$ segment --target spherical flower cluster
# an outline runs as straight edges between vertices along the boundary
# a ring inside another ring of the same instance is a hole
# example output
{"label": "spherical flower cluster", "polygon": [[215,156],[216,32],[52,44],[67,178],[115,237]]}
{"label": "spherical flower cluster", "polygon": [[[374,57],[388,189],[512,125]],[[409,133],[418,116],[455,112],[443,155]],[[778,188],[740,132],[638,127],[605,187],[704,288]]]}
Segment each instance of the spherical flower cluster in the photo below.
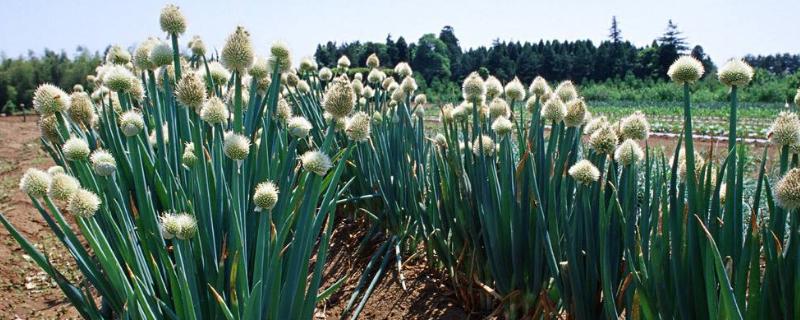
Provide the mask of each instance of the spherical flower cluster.
{"label": "spherical flower cluster", "polygon": [[673,81],[679,84],[690,83],[694,82],[701,78],[704,73],[704,68],[701,62],[692,56],[685,55],[678,58],[669,68],[667,74]]}
{"label": "spherical flower cluster", "polygon": [[307,81],[303,80],[300,80],[297,85],[296,88],[298,92],[302,94],[306,94],[310,92],[311,89],[310,86]]}
{"label": "spherical flower cluster", "polygon": [[223,148],[224,154],[228,157],[233,160],[241,161],[247,158],[249,154],[250,148],[250,142],[248,138],[242,135],[234,133],[230,131],[224,134]]}
{"label": "spherical flower cluster", "polygon": [[65,171],[63,167],[61,166],[55,165],[50,167],[49,167],[46,172],[51,176],[59,173],[65,173]]}
{"label": "spherical flower cluster", "polygon": [[104,85],[111,90],[118,92],[129,92],[138,81],[138,79],[131,71],[124,67],[118,65],[114,65],[109,67],[104,76],[103,81]]}
{"label": "spherical flower cluster", "polygon": [[579,183],[587,186],[599,180],[600,173],[597,167],[588,160],[583,159],[577,162],[568,169],[568,174]]}
{"label": "spherical flower cluster", "polygon": [[150,53],[153,47],[158,43],[157,39],[151,37],[140,43],[138,47],[135,49],[133,57],[133,62],[136,67],[142,70],[151,70],[157,67],[150,59]]}
{"label": "spherical flower cluster", "polygon": [[43,115],[40,119],[39,123],[41,135],[46,139],[52,142],[58,141],[60,137],[58,126],[58,118],[54,115]]}
{"label": "spherical flower cluster", "polygon": [[568,127],[580,127],[584,122],[586,118],[587,112],[586,104],[583,99],[575,99],[568,102],[566,108],[567,112],[564,118],[565,125]]}
{"label": "spherical flower cluster", "polygon": [[323,109],[335,117],[340,118],[346,117],[354,108],[356,100],[356,96],[352,87],[346,77],[337,77],[328,87],[323,98]]}
{"label": "spherical flower cluster", "polygon": [[453,111],[454,113],[454,109],[452,105],[453,104],[446,104],[441,108],[440,115],[440,121],[443,123],[448,124],[446,123],[451,123],[454,118]]}
{"label": "spherical flower cluster", "polygon": [[51,176],[47,172],[33,168],[29,168],[23,175],[20,180],[19,185],[20,190],[31,197],[42,197],[46,196],[51,180]]}
{"label": "spherical flower cluster", "polygon": [[627,117],[622,119],[620,123],[620,128],[621,138],[624,139],[645,140],[649,137],[650,127],[649,123],[645,116],[642,112],[637,110],[634,113]]}
{"label": "spherical flower cluster", "polygon": [[351,85],[355,94],[360,97],[362,95],[364,87],[363,83],[358,79],[354,79],[351,83]]}
{"label": "spherical flower cluster", "polygon": [[364,98],[370,99],[374,97],[375,92],[373,88],[368,86],[366,86],[363,91],[362,94]]}
{"label": "spherical flower cluster", "polygon": [[300,60],[299,70],[304,73],[309,73],[314,72],[318,69],[316,68],[318,67],[316,63],[312,58],[308,57],[305,57]]}
{"label": "spherical flower cluster", "polygon": [[[202,71],[203,77],[208,82],[208,78],[210,78],[214,86],[225,86],[231,77],[231,73],[220,63],[216,61],[208,62],[208,75],[203,67]],[[208,83],[209,87],[212,83]]]}
{"label": "spherical flower cluster", "polygon": [[794,210],[800,207],[800,168],[792,168],[778,182],[775,187],[774,195],[777,203],[780,207],[790,211]]}
{"label": "spherical flower cluster", "polygon": [[188,72],[180,79],[176,86],[175,93],[177,100],[185,107],[198,111],[202,106],[206,99],[206,86],[200,75],[194,72]]}
{"label": "spherical flower cluster", "polygon": [[67,206],[67,210],[74,215],[78,217],[87,218],[93,216],[100,207],[101,201],[96,194],[88,190],[78,188],[70,198]]}
{"label": "spherical flower cluster", "polygon": [[138,112],[133,110],[129,110],[122,114],[119,119],[119,125],[120,129],[124,135],[130,137],[139,134],[144,127],[144,120],[142,114]]}
{"label": "spherical flower cluster", "polygon": [[43,84],[38,87],[34,93],[33,104],[36,111],[45,116],[55,114],[55,113],[67,111],[70,107],[70,96],[63,90],[51,84]]}
{"label": "spherical flower cluster", "polygon": [[200,36],[196,35],[187,43],[188,47],[191,51],[194,56],[204,56],[206,52],[206,47]]}
{"label": "spherical flower cluster", "polygon": [[172,64],[173,60],[173,51],[171,46],[168,42],[164,41],[155,41],[149,51],[148,59],[151,64],[155,67],[159,67],[168,65]]}
{"label": "spherical flower cluster", "polygon": [[312,173],[316,174],[320,176],[324,176],[327,172],[333,166],[330,158],[325,154],[319,151],[306,151],[300,158],[304,169]]}
{"label": "spherical flower cluster", "polygon": [[[685,154],[685,149],[682,148],[679,152],[678,159],[678,175],[681,181],[685,181],[687,174],[687,160]],[[694,152],[695,174],[696,179],[700,179],[699,177],[703,171],[703,167],[705,164],[705,159],[701,155],[701,154],[696,151]],[[670,158],[669,163],[670,167],[674,162],[674,158]]]}
{"label": "spherical flower cluster", "polygon": [[160,16],[160,25],[162,30],[167,33],[172,34],[179,35],[184,33],[186,29],[186,20],[182,13],[180,12],[179,7],[169,4],[162,9]]}
{"label": "spherical flower cluster", "polygon": [[279,70],[289,70],[291,67],[291,54],[289,48],[287,44],[281,41],[275,41],[270,48],[272,65],[279,67]]}
{"label": "spherical flower cluster", "polygon": [[727,86],[732,87],[734,86],[739,87],[743,87],[749,84],[752,79],[754,74],[754,70],[748,63],[741,59],[732,59],[726,63],[723,67],[719,69],[718,74],[719,81]]}
{"label": "spherical flower cluster", "polygon": [[377,68],[379,65],[380,64],[378,56],[374,53],[373,53],[367,57],[366,61],[366,65],[370,68]]}
{"label": "spherical flower cluster", "polygon": [[220,55],[220,59],[225,67],[231,70],[242,72],[248,69],[254,63],[254,52],[252,47],[249,33],[241,26],[237,26],[236,30],[228,37]]}
{"label": "spherical flower cluster", "polygon": [[218,124],[224,124],[228,122],[229,112],[223,101],[215,96],[205,101],[200,111],[200,115],[201,119],[211,125]]}
{"label": "spherical flower cluster", "polygon": [[542,77],[541,76],[537,76],[532,82],[528,89],[530,93],[531,93],[537,96],[541,96],[546,93],[551,91],[550,87],[546,80]]}
{"label": "spherical flower cluster", "polygon": [[191,239],[197,232],[197,221],[193,216],[187,213],[164,213],[161,217],[161,231],[163,239],[171,239],[176,238],[183,240]]}
{"label": "spherical flower cluster", "polygon": [[289,134],[296,138],[300,139],[305,138],[313,127],[311,123],[304,117],[297,116],[290,118],[287,122],[287,126]]}
{"label": "spherical flower cluster", "polygon": [[193,143],[192,142],[189,142],[185,143],[183,152],[181,158],[181,162],[184,166],[189,167],[193,167],[196,162],[198,158],[195,154],[195,148]]}
{"label": "spherical flower cluster", "polygon": [[584,134],[591,136],[594,132],[603,127],[609,125],[609,123],[606,117],[604,116],[598,116],[600,117],[592,118],[589,120],[584,128]]}
{"label": "spherical flower cluster", "polygon": [[508,99],[512,101],[521,101],[525,96],[525,90],[524,86],[516,76],[514,79],[505,86],[505,94]]}
{"label": "spherical flower cluster", "polygon": [[419,106],[423,106],[427,104],[427,96],[424,94],[417,94],[414,98],[414,105]]}
{"label": "spherical flower cluster", "polygon": [[78,161],[87,159],[90,153],[89,145],[86,141],[80,138],[72,136],[65,141],[62,147],[62,151],[66,159],[72,161]]}
{"label": "spherical flower cluster", "polygon": [[504,99],[496,97],[489,103],[489,113],[491,118],[494,119],[498,117],[510,117],[510,109],[508,103]]}
{"label": "spherical flower cluster", "polygon": [[641,148],[637,142],[631,139],[627,139],[618,147],[614,153],[614,158],[619,164],[623,166],[627,166],[638,162],[644,158],[644,153]]}
{"label": "spherical flower cluster", "polygon": [[799,108],[800,106],[800,89],[798,89],[796,94],[794,98],[794,102]]}
{"label": "spherical flower cluster", "polygon": [[337,64],[338,68],[344,69],[348,69],[350,67],[351,63],[349,59],[346,55],[342,55],[337,61]]}
{"label": "spherical flower cluster", "polygon": [[505,135],[510,133],[513,129],[514,124],[508,119],[502,116],[495,119],[496,120],[492,123],[491,127],[493,131],[500,135]]}
{"label": "spherical flower cluster", "polygon": [[100,176],[108,176],[113,175],[116,170],[116,163],[115,159],[112,154],[105,150],[99,149],[93,152],[90,157],[90,161],[93,169],[96,174]]}
{"label": "spherical flower cluster", "polygon": [[542,118],[551,122],[557,123],[562,121],[566,115],[567,109],[564,103],[559,99],[550,99],[546,102],[545,102],[542,108],[541,113]]}
{"label": "spherical flower cluster", "polygon": [[445,135],[439,133],[434,137],[433,141],[434,145],[435,145],[441,148],[446,148],[448,145]]}
{"label": "spherical flower cluster", "polygon": [[333,75],[332,71],[328,68],[327,67],[323,67],[323,68],[319,70],[319,72],[318,76],[321,80],[325,81],[329,81],[332,79]]}
{"label": "spherical flower cluster", "polygon": [[256,211],[266,210],[269,211],[273,209],[277,203],[279,193],[278,189],[274,183],[270,181],[266,181],[261,183],[256,186],[253,197],[253,201],[256,206]]}
{"label": "spherical flower cluster", "polygon": [[124,65],[131,62],[131,54],[126,50],[122,48],[118,45],[113,45],[108,51],[106,55],[106,63],[113,64],[117,64]]}
{"label": "spherical flower cluster", "polygon": [[492,100],[497,97],[503,94],[503,87],[501,82],[497,78],[493,76],[489,76],[485,82],[486,92],[486,96],[487,100]]}
{"label": "spherical flower cluster", "polygon": [[368,114],[364,112],[359,111],[347,120],[345,132],[349,139],[353,140],[357,142],[362,142],[368,140],[370,136],[371,128],[371,120]]}
{"label": "spherical flower cluster", "polygon": [[487,89],[485,84],[483,80],[477,72],[473,72],[465,79],[463,83],[462,88],[463,95],[465,100],[472,102],[478,100],[483,100],[486,94]]}
{"label": "spherical flower cluster", "polygon": [[617,135],[611,126],[606,125],[601,127],[591,134],[589,141],[589,146],[598,154],[605,154],[610,155],[614,154],[617,145],[618,137]]}
{"label": "spherical flower cluster", "polygon": [[293,114],[291,105],[289,104],[287,100],[281,97],[278,101],[276,108],[276,118],[283,123],[287,122],[289,118],[291,118]]}
{"label": "spherical flower cluster", "polygon": [[789,145],[794,145],[800,143],[800,120],[796,114],[792,112],[787,112],[785,111],[780,113],[770,128],[769,138],[771,143],[782,146]]}
{"label": "spherical flower cluster", "polygon": [[484,135],[479,136],[481,137],[476,137],[472,144],[472,150],[474,155],[478,156],[482,154],[486,156],[491,156],[495,154],[496,148],[495,144],[491,137]]}
{"label": "spherical flower cluster", "polygon": [[574,85],[571,81],[567,80],[562,82],[557,86],[555,90],[555,94],[565,103],[578,98],[578,94],[576,89]]}
{"label": "spherical flower cluster", "polygon": [[373,84],[377,84],[383,81],[386,77],[386,75],[381,71],[377,69],[374,68],[368,73],[367,78],[368,82]]}
{"label": "spherical flower cluster", "polygon": [[413,73],[413,72],[409,64],[405,62],[399,62],[395,67],[394,69],[394,73],[398,75],[401,78],[410,77]]}
{"label": "spherical flower cluster", "polygon": [[271,71],[268,62],[265,58],[258,56],[260,57],[256,57],[252,66],[248,71],[249,75],[256,79],[262,79],[270,76]]}
{"label": "spherical flower cluster", "polygon": [[54,199],[62,201],[67,201],[80,187],[79,181],[75,178],[71,176],[64,173],[58,173],[53,175],[47,191],[48,196]]}
{"label": "spherical flower cluster", "polygon": [[74,123],[81,124],[88,128],[96,116],[91,99],[87,93],[82,91],[80,92],[74,92],[70,95],[71,105],[67,112]]}
{"label": "spherical flower cluster", "polygon": [[418,87],[416,81],[413,77],[409,76],[408,76],[403,79],[403,80],[400,85],[401,90],[402,90],[407,94],[409,95],[416,91]]}
{"label": "spherical flower cluster", "polygon": [[526,108],[528,112],[532,113],[537,112],[537,105],[538,101],[536,95],[531,94],[531,95],[526,101]]}

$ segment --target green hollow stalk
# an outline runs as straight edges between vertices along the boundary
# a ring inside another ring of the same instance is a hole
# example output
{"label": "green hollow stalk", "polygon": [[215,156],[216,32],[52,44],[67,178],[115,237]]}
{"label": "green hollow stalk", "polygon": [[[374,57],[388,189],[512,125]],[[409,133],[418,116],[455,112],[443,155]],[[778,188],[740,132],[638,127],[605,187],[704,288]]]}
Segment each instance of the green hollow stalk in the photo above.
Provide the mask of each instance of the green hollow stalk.
{"label": "green hollow stalk", "polygon": [[[740,246],[740,242],[734,242],[732,247],[730,241],[738,240],[740,238],[734,233],[737,226],[741,224],[741,219],[738,219],[736,209],[736,193],[737,189],[736,184],[737,164],[736,145],[737,135],[736,131],[737,119],[737,107],[738,103],[737,94],[738,89],[735,85],[731,87],[731,101],[729,121],[729,126],[728,149],[729,155],[726,184],[727,186],[725,192],[726,193],[725,214],[724,218],[725,224],[724,238],[729,241],[723,241],[722,250],[724,255],[729,255],[740,250],[735,249]],[[734,264],[738,259],[738,254],[733,254]]]}

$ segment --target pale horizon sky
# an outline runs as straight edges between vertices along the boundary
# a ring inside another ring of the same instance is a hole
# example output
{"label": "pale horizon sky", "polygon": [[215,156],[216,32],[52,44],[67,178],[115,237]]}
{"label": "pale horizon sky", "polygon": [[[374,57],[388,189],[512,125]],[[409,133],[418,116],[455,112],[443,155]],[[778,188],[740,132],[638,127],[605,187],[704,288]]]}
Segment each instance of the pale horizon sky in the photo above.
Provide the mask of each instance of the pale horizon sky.
{"label": "pale horizon sky", "polygon": [[395,1],[372,0],[332,1],[153,1],[102,1],[96,0],[48,1],[44,0],[14,1],[3,0],[4,9],[0,13],[0,51],[8,57],[26,55],[29,49],[40,55],[46,48],[72,54],[79,45],[100,52],[113,43],[128,48],[151,36],[165,37],[158,24],[160,9],[167,3],[177,3],[188,20],[187,32],[181,38],[182,48],[193,35],[200,35],[210,49],[221,48],[226,37],[239,24],[249,29],[258,54],[267,55],[270,44],[277,40],[286,42],[291,48],[294,61],[313,54],[317,44],[333,40],[337,43],[359,41],[384,42],[388,33],[396,40],[400,36],[413,43],[425,33],[438,34],[444,25],[452,25],[463,49],[490,45],[494,39],[509,41],[569,40],[590,39],[596,44],[607,38],[612,16],[616,16],[624,39],[638,46],[647,45],[664,32],[669,19],[676,23],[692,47],[699,43],[718,65],[729,59],[747,54],[800,53],[800,25],[796,18],[800,8],[800,1],[782,0],[749,1],[699,0],[647,1],[625,0],[599,1],[580,0],[566,1],[423,1],[417,0]]}

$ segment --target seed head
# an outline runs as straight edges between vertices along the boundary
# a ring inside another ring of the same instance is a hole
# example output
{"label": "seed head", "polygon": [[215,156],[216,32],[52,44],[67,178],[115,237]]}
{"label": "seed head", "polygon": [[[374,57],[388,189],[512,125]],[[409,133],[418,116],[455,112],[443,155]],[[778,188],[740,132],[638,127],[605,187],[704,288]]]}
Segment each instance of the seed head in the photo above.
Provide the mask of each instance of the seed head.
{"label": "seed head", "polygon": [[269,77],[271,73],[270,66],[266,58],[260,57],[256,57],[254,63],[247,73],[255,79],[263,79]]}
{"label": "seed head", "polygon": [[528,112],[532,113],[537,112],[536,107],[537,109],[537,97],[535,94],[531,94],[531,95],[526,101],[526,108]]}
{"label": "seed head", "polygon": [[369,99],[373,98],[375,93],[374,89],[372,87],[366,86],[363,91],[362,94],[364,98]]}
{"label": "seed head", "polygon": [[794,98],[794,102],[799,108],[800,106],[800,89],[798,89],[796,94]]}
{"label": "seed head", "polygon": [[303,80],[300,80],[297,85],[296,88],[299,93],[303,94],[307,94],[309,93],[311,89],[307,81]]}
{"label": "seed head", "polygon": [[369,68],[377,68],[379,65],[380,64],[378,56],[374,53],[367,57],[366,64]]}
{"label": "seed head", "polygon": [[96,174],[100,176],[109,176],[113,175],[116,170],[116,163],[115,159],[112,154],[105,150],[99,149],[93,152],[90,157],[90,161],[93,169]]}
{"label": "seed head", "polygon": [[323,177],[332,166],[331,159],[325,154],[319,151],[306,151],[300,158],[304,169],[308,171],[316,174]]}
{"label": "seed head", "polygon": [[46,196],[51,180],[51,176],[47,172],[33,168],[29,168],[21,178],[19,184],[20,190],[32,197],[42,197]]}
{"label": "seed head", "polygon": [[206,99],[206,86],[200,75],[195,72],[188,72],[180,79],[176,86],[175,92],[177,100],[184,106],[194,110],[197,112],[202,106]]}
{"label": "seed head", "polygon": [[291,54],[289,48],[287,44],[281,41],[275,41],[270,48],[272,65],[279,67],[279,70],[289,70],[291,67]]}
{"label": "seed head", "polygon": [[383,82],[386,77],[385,73],[375,68],[374,68],[368,73],[367,78],[368,82],[372,84],[377,84]]}
{"label": "seed head", "polygon": [[300,139],[305,138],[313,127],[311,123],[305,118],[300,116],[290,118],[287,122],[287,126],[289,134],[296,138]]}
{"label": "seed head", "polygon": [[33,101],[34,108],[44,116],[56,114],[55,113],[67,111],[70,107],[70,96],[61,89],[51,84],[41,84],[36,90],[34,94]]}
{"label": "seed head", "polygon": [[75,191],[73,195],[70,198],[67,206],[67,210],[77,217],[88,218],[93,216],[100,207],[101,201],[95,193],[81,188]]}
{"label": "seed head", "polygon": [[446,138],[443,134],[439,133],[434,137],[433,141],[435,145],[441,148],[447,148],[448,143]]}
{"label": "seed head", "polygon": [[401,90],[402,90],[408,95],[410,95],[417,90],[418,87],[416,81],[413,77],[409,76],[408,76],[403,79],[403,80],[400,85]]}
{"label": "seed head", "polygon": [[187,213],[164,213],[161,217],[161,231],[163,239],[171,239],[176,237],[181,240],[185,240],[193,238],[197,232],[197,221],[193,216]]}
{"label": "seed head", "polygon": [[791,168],[779,181],[776,185],[774,193],[775,199],[778,205],[786,210],[792,211],[800,207],[800,168]]}
{"label": "seed head", "polygon": [[400,62],[395,66],[394,71],[394,73],[398,75],[401,78],[405,78],[410,76],[414,73],[413,72],[409,64],[405,62]]}
{"label": "seed head", "polygon": [[483,100],[487,93],[487,89],[485,84],[483,80],[477,72],[473,72],[465,79],[462,86],[462,90],[464,99],[471,102],[477,100]]}
{"label": "seed head", "polygon": [[166,66],[172,64],[173,60],[173,51],[171,46],[168,42],[164,41],[157,41],[152,47],[149,52],[148,60],[156,67]]}
{"label": "seed head", "polygon": [[615,151],[618,141],[618,137],[612,127],[608,125],[602,126],[592,133],[589,139],[589,145],[596,153],[601,154],[613,155]]}
{"label": "seed head", "polygon": [[491,127],[493,131],[500,135],[505,135],[511,133],[513,129],[514,124],[510,120],[503,116],[501,116],[496,118],[494,122],[492,123]]}
{"label": "seed head", "polygon": [[293,114],[291,105],[289,104],[287,100],[281,97],[278,102],[276,109],[276,116],[282,123],[286,123],[286,120],[287,122],[289,118],[291,118]]}
{"label": "seed head", "polygon": [[181,162],[184,166],[192,168],[198,159],[195,154],[195,148],[193,143],[191,142],[187,142],[186,144],[185,142],[183,153],[181,158]]}
{"label": "seed head", "polygon": [[555,91],[555,95],[559,97],[564,103],[574,100],[578,98],[578,94],[576,89],[574,85],[571,81],[567,80],[562,82],[556,87]]}
{"label": "seed head", "polygon": [[417,94],[414,98],[414,105],[419,106],[423,106],[427,104],[427,96],[424,94]]}
{"label": "seed head", "polygon": [[[678,160],[678,175],[681,181],[685,181],[686,179],[687,167],[686,162],[685,149],[683,148],[679,151]],[[694,152],[695,166],[695,175],[699,180],[699,178],[703,171],[703,167],[705,164],[705,160],[700,153],[696,151]],[[670,157],[669,164],[671,166],[675,159]]]}
{"label": "seed head", "polygon": [[92,121],[96,116],[91,99],[87,93],[80,91],[82,92],[73,92],[70,96],[71,105],[68,111],[68,113],[73,122],[84,125],[87,128],[91,126]]}
{"label": "seed head", "polygon": [[642,112],[637,110],[634,113],[627,117],[622,119],[620,123],[621,139],[645,140],[649,137],[650,125],[645,116]]}
{"label": "seed head", "polygon": [[333,116],[339,118],[346,117],[354,108],[356,100],[356,96],[352,87],[346,77],[338,77],[329,85],[324,95],[322,104],[325,111],[329,112]]}
{"label": "seed head", "polygon": [[579,183],[586,186],[590,185],[594,182],[598,181],[600,173],[597,167],[589,161],[585,159],[579,161],[570,167],[568,171],[568,174]]}
{"label": "seed head", "polygon": [[157,68],[158,66],[153,63],[150,59],[150,52],[158,42],[158,40],[154,38],[150,37],[144,41],[138,46],[134,52],[133,58],[133,62],[136,67],[142,70],[152,70]]}
{"label": "seed head", "polygon": [[541,115],[543,119],[556,123],[561,122],[566,115],[567,109],[564,103],[559,99],[550,99],[546,102],[545,102],[542,108]]}
{"label": "seed head", "polygon": [[179,7],[171,4],[167,4],[162,10],[160,16],[160,23],[161,29],[165,32],[169,34],[180,35],[184,33],[186,29],[186,20],[182,13],[180,12]]}
{"label": "seed head", "polygon": [[229,112],[223,101],[215,96],[205,101],[200,111],[200,115],[201,119],[211,125],[218,124],[224,124],[228,122]]}
{"label": "seed head", "polygon": [[784,111],[780,113],[771,127],[768,135],[771,143],[782,146],[787,145],[794,145],[800,143],[800,121],[796,113]]}
{"label": "seed head", "polygon": [[568,102],[566,107],[567,111],[565,116],[564,121],[567,127],[579,127],[585,122],[587,111],[586,105],[583,99],[575,99]]}
{"label": "seed head", "polygon": [[631,139],[627,139],[618,147],[614,153],[614,158],[621,166],[626,166],[637,163],[644,158],[644,154],[641,148],[637,142]]}
{"label": "seed head", "polygon": [[333,75],[332,71],[328,68],[326,67],[322,67],[324,68],[320,69],[318,76],[321,80],[325,81],[329,81],[332,79]]}
{"label": "seed head", "polygon": [[348,137],[350,139],[357,142],[362,142],[368,140],[370,136],[371,128],[371,120],[368,114],[364,112],[360,111],[357,112],[347,120],[346,127],[346,134]]}
{"label": "seed head", "polygon": [[40,130],[42,137],[43,137],[52,142],[59,141],[60,135],[58,129],[58,121],[56,115],[43,115],[40,119]]}
{"label": "seed head", "polygon": [[305,57],[301,59],[299,67],[300,71],[304,73],[311,73],[317,71],[318,67],[317,64],[312,58],[308,57]]}
{"label": "seed head", "polygon": [[482,153],[486,156],[493,156],[496,150],[495,144],[491,137],[485,135],[481,135],[481,137],[477,137],[472,144],[472,150],[474,155],[477,156]]}
{"label": "seed head", "polygon": [[209,86],[211,85],[208,78],[210,77],[213,82],[214,86],[226,86],[232,74],[220,63],[216,61],[208,62],[208,74],[206,74],[205,68],[201,68],[201,74],[203,74],[203,78],[207,81]]}
{"label": "seed head", "polygon": [[748,63],[741,59],[731,59],[723,67],[719,69],[718,74],[719,81],[727,86],[732,87],[732,86],[743,87],[749,84],[752,79],[754,72],[753,68]]}
{"label": "seed head", "polygon": [[62,147],[62,151],[66,159],[72,161],[78,161],[87,159],[90,153],[89,144],[84,140],[74,136],[67,139],[64,143]]}
{"label": "seed head", "polygon": [[548,84],[546,80],[542,77],[541,76],[537,76],[532,82],[528,89],[530,93],[531,93],[537,96],[541,96],[546,93],[551,91],[551,89]]}
{"label": "seed head", "polygon": [[351,86],[356,96],[361,96],[363,92],[364,87],[362,82],[358,79],[354,79],[351,83]]}
{"label": "seed head", "polygon": [[228,38],[222,50],[220,57],[223,65],[230,70],[237,71],[241,73],[247,70],[254,63],[254,54],[249,33],[241,26],[237,26],[236,30]]}
{"label": "seed head", "polygon": [[250,142],[248,138],[242,135],[230,131],[224,134],[223,150],[226,156],[233,160],[241,161],[246,159],[248,157],[250,149]]}
{"label": "seed head", "polygon": [[119,126],[124,135],[130,137],[139,134],[144,127],[144,120],[142,114],[138,112],[133,110],[129,110],[121,115],[119,119]]}
{"label": "seed head", "polygon": [[188,43],[188,47],[191,51],[194,56],[204,56],[206,52],[206,47],[201,37],[197,35],[195,35]]}
{"label": "seed head", "polygon": [[494,119],[498,117],[509,117],[510,113],[510,109],[508,103],[502,98],[497,97],[490,101],[489,108],[489,113],[491,118]]}
{"label": "seed head", "polygon": [[525,89],[523,85],[517,77],[516,77],[505,86],[505,94],[508,99],[512,101],[521,101],[525,96]]}
{"label": "seed head", "polygon": [[126,50],[122,48],[118,45],[113,45],[108,51],[106,57],[106,63],[124,65],[131,62],[131,54]]}
{"label": "seed head", "polygon": [[80,188],[80,184],[78,180],[71,176],[64,173],[58,173],[53,175],[46,193],[52,198],[62,201],[68,201],[73,194]]}
{"label": "seed head", "polygon": [[47,173],[52,176],[53,175],[60,173],[65,173],[65,171],[63,167],[61,166],[55,165],[48,168]]}
{"label": "seed head", "polygon": [[122,66],[117,65],[113,65],[108,68],[104,75],[104,85],[113,91],[120,92],[130,92],[134,85],[138,82],[138,78],[129,70]]}
{"label": "seed head", "polygon": [[486,96],[487,100],[492,100],[497,97],[503,94],[503,87],[501,82],[497,78],[493,76],[489,76],[485,82],[486,92]]}
{"label": "seed head", "polygon": [[255,191],[253,197],[253,201],[256,206],[256,211],[260,211],[264,209],[268,211],[272,210],[275,206],[277,204],[279,191],[278,190],[274,183],[270,181],[266,181],[261,183],[256,186]]}
{"label": "seed head", "polygon": [[589,120],[584,128],[584,134],[591,136],[593,133],[604,126],[608,126],[610,125],[606,117],[604,116],[598,116],[600,117],[592,118]]}
{"label": "seed head", "polygon": [[678,58],[669,68],[667,74],[672,80],[678,84],[688,83],[692,83],[700,79],[704,73],[704,68],[701,62],[692,56],[685,55]]}
{"label": "seed head", "polygon": [[351,63],[349,59],[346,55],[343,55],[338,59],[337,64],[338,68],[347,70],[350,67]]}

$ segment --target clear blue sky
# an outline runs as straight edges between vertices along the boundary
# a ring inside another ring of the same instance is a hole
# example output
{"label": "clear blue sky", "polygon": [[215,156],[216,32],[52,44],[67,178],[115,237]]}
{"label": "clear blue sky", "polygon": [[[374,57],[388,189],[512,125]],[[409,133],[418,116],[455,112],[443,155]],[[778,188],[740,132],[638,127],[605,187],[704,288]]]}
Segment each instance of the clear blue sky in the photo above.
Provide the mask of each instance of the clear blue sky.
{"label": "clear blue sky", "polygon": [[292,49],[296,62],[302,56],[313,55],[316,44],[330,40],[340,42],[357,40],[382,42],[388,33],[414,41],[425,33],[437,33],[445,25],[453,26],[463,48],[490,45],[493,39],[521,41],[590,39],[596,42],[606,39],[612,15],[616,15],[624,38],[639,46],[648,44],[664,31],[668,19],[673,19],[692,45],[701,44],[716,63],[749,53],[766,54],[781,52],[800,53],[800,0],[713,0],[669,0],[655,1],[633,0],[591,1],[586,0],[536,1],[457,1],[415,0],[393,1],[373,0],[327,1],[157,1],[147,0],[119,1],[79,0],[67,1],[23,0],[15,1],[3,0],[0,16],[0,51],[11,57],[26,53],[30,48],[39,54],[45,48],[73,52],[79,44],[95,51],[115,43],[130,47],[149,36],[163,36],[158,23],[159,10],[167,3],[174,3],[180,6],[188,20],[188,29],[182,43],[195,34],[201,35],[209,47],[220,48],[226,36],[239,24],[249,29],[259,54],[266,54],[270,43],[276,40],[286,41]]}

